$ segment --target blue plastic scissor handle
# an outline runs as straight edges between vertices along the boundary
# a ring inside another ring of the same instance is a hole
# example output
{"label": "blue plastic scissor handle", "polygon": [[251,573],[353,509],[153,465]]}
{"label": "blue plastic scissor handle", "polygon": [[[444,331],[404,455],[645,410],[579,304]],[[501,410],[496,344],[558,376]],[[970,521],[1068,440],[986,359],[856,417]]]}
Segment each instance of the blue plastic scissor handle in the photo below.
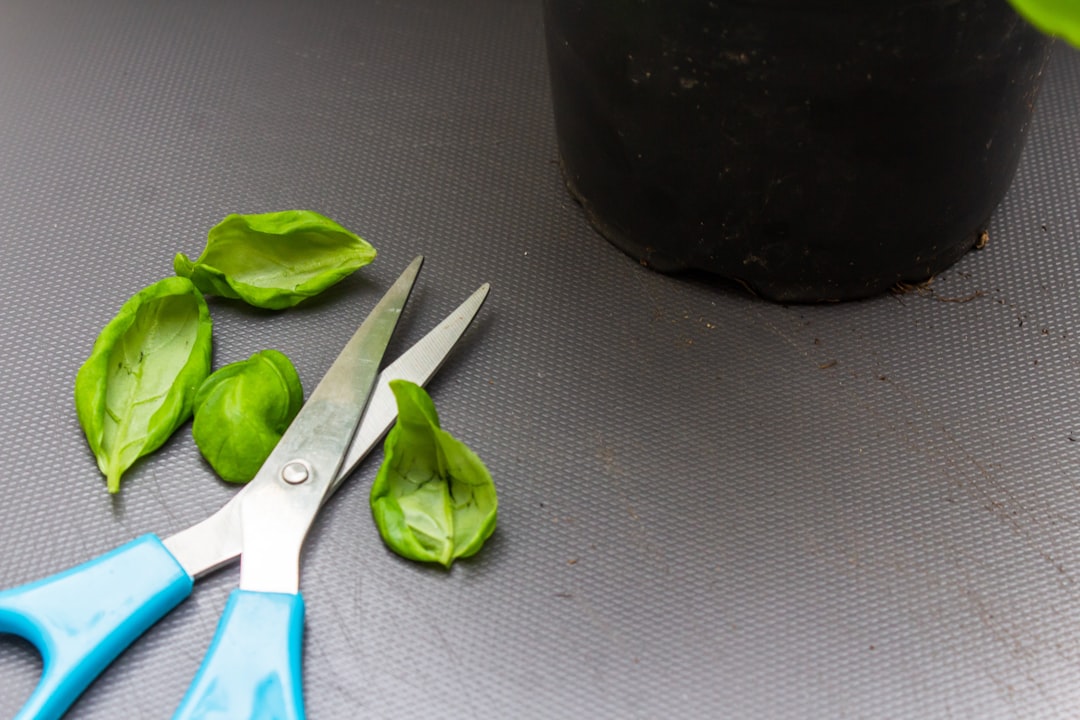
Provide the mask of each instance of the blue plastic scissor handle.
{"label": "blue plastic scissor handle", "polygon": [[258,592],[239,589],[231,593],[213,639],[199,670],[172,720],[302,720],[305,716],[302,699],[301,666],[304,605],[301,594]]}
{"label": "blue plastic scissor handle", "polygon": [[148,534],[87,562],[41,580],[0,592],[0,632],[24,637],[36,646],[43,658],[43,672],[39,683],[15,720],[57,720],[102,670],[139,636],[191,593],[193,580],[156,536]]}

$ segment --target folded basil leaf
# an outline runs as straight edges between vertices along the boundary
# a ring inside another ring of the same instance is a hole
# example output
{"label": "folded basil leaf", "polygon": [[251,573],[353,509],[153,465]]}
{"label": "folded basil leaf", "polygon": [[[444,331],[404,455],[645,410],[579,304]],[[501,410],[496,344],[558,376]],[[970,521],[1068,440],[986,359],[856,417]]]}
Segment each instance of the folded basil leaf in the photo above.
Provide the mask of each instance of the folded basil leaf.
{"label": "folded basil leaf", "polygon": [[78,371],[75,381],[75,404],[78,418],[101,471],[106,476],[109,493],[118,492],[122,475],[140,457],[159,447],[190,415],[196,390],[210,372],[212,324],[207,305],[201,293],[186,278],[172,277],[158,282],[140,291],[123,305],[116,316],[101,331],[88,358]]}
{"label": "folded basil leaf", "polygon": [[390,383],[398,408],[398,420],[386,438],[384,459],[371,490],[370,500],[375,522],[385,543],[398,554],[410,559],[438,563],[448,568],[455,559],[474,555],[496,528],[497,496],[490,474],[481,461],[468,447],[440,428],[438,416],[429,395],[419,386],[407,381],[397,380]]}
{"label": "folded basil leaf", "polygon": [[248,359],[227,365],[214,372],[203,382],[194,399],[192,435],[201,453],[223,480],[235,483],[245,483],[252,479],[271,452],[303,404],[303,393],[300,379],[291,361],[281,352],[272,349],[258,352]]}
{"label": "folded basil leaf", "polygon": [[372,261],[376,254],[374,248],[360,237],[328,218],[311,211],[297,210],[246,215],[231,214],[209,231],[206,247],[194,262],[180,252],[174,258],[174,269],[177,275],[190,278],[203,293],[243,300],[254,306],[272,309],[287,308],[321,292]]}

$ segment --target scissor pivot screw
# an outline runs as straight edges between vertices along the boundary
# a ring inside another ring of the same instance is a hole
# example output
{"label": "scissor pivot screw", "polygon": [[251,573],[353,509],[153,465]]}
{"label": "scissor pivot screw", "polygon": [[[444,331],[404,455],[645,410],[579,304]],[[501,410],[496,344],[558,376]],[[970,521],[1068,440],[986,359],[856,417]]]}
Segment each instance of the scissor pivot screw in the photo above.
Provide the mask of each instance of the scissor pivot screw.
{"label": "scissor pivot screw", "polygon": [[311,472],[310,468],[307,463],[301,460],[295,460],[285,464],[281,471],[281,477],[286,483],[294,485],[301,484],[309,479]]}

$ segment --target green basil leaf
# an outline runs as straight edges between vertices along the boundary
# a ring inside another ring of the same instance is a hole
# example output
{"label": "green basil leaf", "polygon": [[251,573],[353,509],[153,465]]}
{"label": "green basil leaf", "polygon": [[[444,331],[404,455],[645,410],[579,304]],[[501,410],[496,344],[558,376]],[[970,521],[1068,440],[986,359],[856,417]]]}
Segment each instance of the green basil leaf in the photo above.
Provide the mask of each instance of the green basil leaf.
{"label": "green basil leaf", "polygon": [[290,307],[309,297],[316,295],[374,259],[376,252],[370,244],[330,219],[311,211],[298,210],[246,215],[231,214],[209,231],[206,247],[194,262],[181,253],[174,258],[174,269],[177,275],[190,278],[204,293],[242,300],[257,307],[279,309]]}
{"label": "green basil leaf", "polygon": [[303,393],[300,379],[292,363],[283,353],[272,349],[258,352],[248,359],[227,365],[214,372],[203,382],[195,397],[192,436],[201,453],[223,480],[235,483],[245,483],[253,478],[303,405]]}
{"label": "green basil leaf", "polygon": [[1009,0],[1016,10],[1036,27],[1045,33],[1062,37],[1073,46],[1080,47],[1080,4],[1073,0]]}
{"label": "green basil leaf", "polygon": [[171,277],[158,282],[140,291],[123,305],[116,316],[101,331],[88,358],[78,371],[75,382],[75,401],[78,418],[101,471],[106,476],[109,493],[118,492],[122,474],[140,457],[158,448],[190,415],[196,390],[210,372],[212,324],[207,305],[202,295],[187,278]]}
{"label": "green basil leaf", "polygon": [[440,428],[438,416],[429,395],[419,385],[398,379],[390,383],[398,408],[398,420],[386,438],[384,460],[373,483],[370,498],[374,519],[384,541],[392,550],[409,559],[438,563],[448,568],[455,559],[475,554],[496,528],[497,496],[490,474],[481,461],[468,447]]}

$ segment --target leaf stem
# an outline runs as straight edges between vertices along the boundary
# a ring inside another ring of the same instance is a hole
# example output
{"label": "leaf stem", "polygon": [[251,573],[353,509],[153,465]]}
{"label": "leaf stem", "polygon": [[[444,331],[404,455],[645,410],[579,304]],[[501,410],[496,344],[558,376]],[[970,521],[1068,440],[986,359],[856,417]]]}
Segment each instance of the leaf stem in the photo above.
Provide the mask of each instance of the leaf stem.
{"label": "leaf stem", "polygon": [[121,476],[122,476],[123,470],[118,470],[114,468],[111,468],[107,475],[107,489],[110,494],[115,494],[119,492]]}

